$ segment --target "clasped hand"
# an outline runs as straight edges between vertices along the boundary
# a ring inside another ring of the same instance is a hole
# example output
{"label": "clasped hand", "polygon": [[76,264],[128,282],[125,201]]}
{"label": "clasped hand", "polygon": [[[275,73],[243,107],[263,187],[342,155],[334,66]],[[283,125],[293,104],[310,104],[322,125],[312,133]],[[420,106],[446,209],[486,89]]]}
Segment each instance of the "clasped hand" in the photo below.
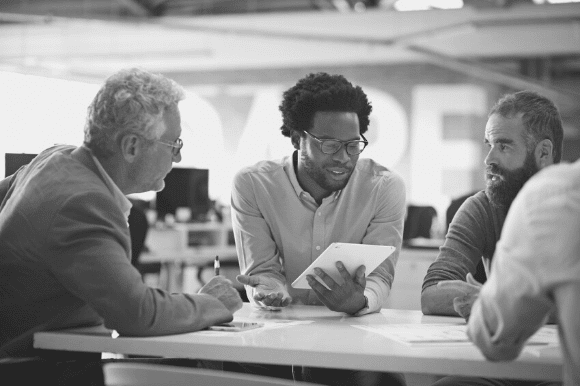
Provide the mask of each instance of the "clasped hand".
{"label": "clasped hand", "polygon": [[323,285],[312,275],[307,275],[306,278],[308,283],[319,299],[324,304],[331,310],[350,314],[354,314],[361,310],[365,304],[364,290],[366,286],[365,269],[364,265],[360,266],[352,277],[341,262],[337,261],[336,266],[344,282],[343,284],[336,283],[334,279],[328,275],[321,268],[314,268],[316,275],[328,286],[329,290]]}
{"label": "clasped hand", "polygon": [[458,280],[441,281],[436,286],[440,288],[451,289],[457,291],[460,295],[454,298],[453,301],[454,310],[468,322],[472,307],[480,292],[482,285],[474,279],[471,273],[468,273],[466,277],[466,281]]}
{"label": "clasped hand", "polygon": [[265,307],[271,310],[275,310],[287,306],[291,303],[292,299],[284,285],[275,279],[265,276],[260,276],[238,275],[236,278],[241,284],[250,286],[256,289],[253,298],[254,300]]}

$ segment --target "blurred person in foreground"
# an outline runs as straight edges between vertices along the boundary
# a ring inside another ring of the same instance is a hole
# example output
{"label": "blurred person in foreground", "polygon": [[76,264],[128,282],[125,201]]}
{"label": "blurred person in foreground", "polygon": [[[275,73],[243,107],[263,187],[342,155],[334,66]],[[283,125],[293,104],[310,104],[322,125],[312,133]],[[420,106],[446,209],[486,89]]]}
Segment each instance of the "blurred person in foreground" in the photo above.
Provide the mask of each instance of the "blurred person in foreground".
{"label": "blurred person in foreground", "polygon": [[496,361],[512,360],[518,357],[527,339],[543,325],[551,312],[555,310],[558,318],[558,328],[564,361],[563,372],[564,386],[580,385],[580,182],[580,160],[572,164],[562,164],[545,169],[530,180],[516,197],[508,215],[494,257],[490,278],[482,287],[478,298],[474,304],[468,324],[468,335],[488,359]]}
{"label": "blurred person in foreground", "polygon": [[[232,194],[232,220],[241,273],[237,280],[246,286],[248,297],[255,306],[268,310],[275,310],[292,304],[324,305],[331,310],[353,316],[359,316],[379,311],[387,299],[394,277],[396,263],[401,246],[405,211],[405,188],[402,179],[394,172],[370,159],[359,158],[368,143],[363,134],[368,130],[371,106],[364,91],[340,75],[313,73],[301,79],[284,93],[280,109],[283,119],[281,134],[291,139],[294,150],[291,155],[279,160],[263,161],[239,171],[234,178]],[[336,266],[345,282],[339,285],[321,269],[316,273],[330,288],[323,287],[311,274],[307,279],[311,289],[294,289],[289,285],[333,242],[385,245],[396,246],[396,251],[372,272],[366,272],[363,265],[354,272],[348,272],[339,261]],[[400,375],[387,373],[304,368],[303,379],[329,385],[368,384],[400,384],[404,382]]]}
{"label": "blurred person in foreground", "polygon": [[[485,163],[486,189],[467,199],[459,209],[449,227],[445,242],[437,258],[430,266],[424,279],[421,300],[423,314],[463,316],[468,321],[473,303],[477,299],[482,285],[488,278],[490,264],[493,258],[506,216],[514,199],[529,178],[542,169],[560,161],[562,152],[563,132],[561,118],[555,105],[545,97],[530,91],[520,91],[503,97],[491,108],[485,130],[485,142],[489,148]],[[536,384],[536,382],[524,382],[467,377],[448,377],[438,381],[437,386],[458,384],[477,385]]]}
{"label": "blurred person in foreground", "polygon": [[[34,160],[0,183],[0,355],[13,357],[26,356],[42,356],[61,364],[84,355],[58,357],[32,348],[33,332],[76,326],[104,325],[124,336],[152,336],[196,331],[217,323],[229,322],[242,304],[239,294],[228,280],[220,276],[213,278],[196,294],[171,293],[144,285],[140,274],[131,264],[131,244],[127,220],[131,205],[126,194],[163,190],[164,178],[174,163],[181,161],[181,123],[178,102],[184,98],[184,91],[173,80],[138,69],[121,70],[107,79],[88,108],[84,142],[81,146],[56,145],[41,152]],[[102,371],[97,364],[94,376],[94,384],[102,383]],[[91,373],[85,368],[78,371],[80,376]]]}

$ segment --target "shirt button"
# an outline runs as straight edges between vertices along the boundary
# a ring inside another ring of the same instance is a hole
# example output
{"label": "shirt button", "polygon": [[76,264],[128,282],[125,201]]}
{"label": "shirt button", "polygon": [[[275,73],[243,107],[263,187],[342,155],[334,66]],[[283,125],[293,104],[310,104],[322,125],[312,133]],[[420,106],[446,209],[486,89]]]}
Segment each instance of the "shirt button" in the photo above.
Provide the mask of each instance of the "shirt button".
{"label": "shirt button", "polygon": [[316,250],[320,250],[321,247],[320,246],[316,246]]}

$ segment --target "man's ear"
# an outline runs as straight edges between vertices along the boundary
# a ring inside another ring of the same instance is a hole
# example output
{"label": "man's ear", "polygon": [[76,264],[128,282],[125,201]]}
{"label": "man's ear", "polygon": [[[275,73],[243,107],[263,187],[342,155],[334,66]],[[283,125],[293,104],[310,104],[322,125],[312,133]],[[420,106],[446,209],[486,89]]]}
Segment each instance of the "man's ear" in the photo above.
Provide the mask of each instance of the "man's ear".
{"label": "man's ear", "polygon": [[133,134],[127,134],[121,138],[120,145],[123,157],[127,162],[132,163],[140,152],[139,142],[142,139],[138,136]]}
{"label": "man's ear", "polygon": [[535,150],[535,157],[537,165],[540,169],[547,166],[552,165],[554,160],[553,157],[553,142],[549,139],[544,139],[537,144]]}
{"label": "man's ear", "polygon": [[299,132],[295,131],[293,131],[291,135],[291,141],[293,145],[296,150],[300,150],[300,141],[301,137]]}

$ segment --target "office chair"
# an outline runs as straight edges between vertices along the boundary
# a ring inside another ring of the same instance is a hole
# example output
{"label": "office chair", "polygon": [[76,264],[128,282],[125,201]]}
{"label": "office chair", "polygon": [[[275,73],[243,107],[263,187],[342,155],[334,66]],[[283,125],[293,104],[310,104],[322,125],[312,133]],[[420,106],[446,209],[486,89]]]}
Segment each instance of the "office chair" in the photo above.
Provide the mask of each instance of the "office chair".
{"label": "office chair", "polygon": [[222,371],[164,365],[133,363],[107,363],[103,367],[105,386],[189,386],[193,385],[216,386],[313,386],[313,384],[269,377]]}
{"label": "office chair", "polygon": [[415,238],[431,238],[431,229],[433,222],[437,216],[436,210],[430,206],[422,206],[408,205],[407,210],[407,215],[404,223],[403,240],[407,240]]}

